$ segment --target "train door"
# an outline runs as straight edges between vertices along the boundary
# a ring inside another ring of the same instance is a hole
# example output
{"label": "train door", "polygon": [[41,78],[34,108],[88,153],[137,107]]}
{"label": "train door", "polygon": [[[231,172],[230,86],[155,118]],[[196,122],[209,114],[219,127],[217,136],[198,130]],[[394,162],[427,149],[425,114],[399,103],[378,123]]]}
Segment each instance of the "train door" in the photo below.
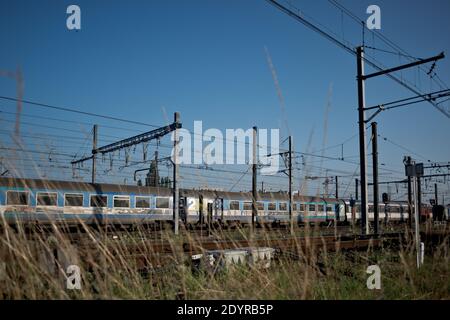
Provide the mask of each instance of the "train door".
{"label": "train door", "polygon": [[338,203],[336,203],[334,207],[335,214],[335,218],[336,224],[339,220],[340,222],[340,213],[341,215],[340,208],[340,204]]}
{"label": "train door", "polygon": [[388,204],[385,204],[384,207],[384,224],[387,225],[389,220],[389,213],[390,209]]}
{"label": "train door", "polygon": [[186,208],[187,202],[186,197],[181,197],[180,195],[179,204],[179,215],[182,222],[186,224],[187,222],[187,206]]}
{"label": "train door", "polygon": [[213,203],[208,201],[207,206],[207,218],[208,228],[210,229],[212,224],[213,212]]}
{"label": "train door", "polygon": [[222,223],[223,219],[223,198],[216,198],[214,202],[214,220],[216,221],[220,220]]}
{"label": "train door", "polygon": [[204,221],[203,212],[203,196],[201,195],[199,195],[199,224],[202,225],[203,225]]}
{"label": "train door", "polygon": [[[357,208],[354,202],[353,201],[353,205],[352,205],[351,206],[351,215],[352,227],[355,227],[356,223],[356,214]],[[352,203],[351,201],[351,205]]]}

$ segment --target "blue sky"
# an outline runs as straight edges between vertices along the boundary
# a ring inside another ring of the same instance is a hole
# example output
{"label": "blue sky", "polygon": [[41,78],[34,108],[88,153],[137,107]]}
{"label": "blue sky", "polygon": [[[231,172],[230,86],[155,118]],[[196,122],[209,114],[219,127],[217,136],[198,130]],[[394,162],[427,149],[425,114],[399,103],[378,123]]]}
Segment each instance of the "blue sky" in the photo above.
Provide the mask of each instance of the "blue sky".
{"label": "blue sky", "polygon": [[[264,0],[228,1],[9,1],[1,0],[0,5],[0,35],[3,43],[0,52],[0,70],[15,70],[20,66],[25,80],[24,98],[35,101],[160,125],[171,121],[174,111],[180,111],[184,128],[193,128],[193,120],[203,120],[203,128],[250,128],[255,125],[261,128],[280,128],[283,140],[288,134],[286,123],[294,136],[295,150],[312,152],[341,143],[357,133],[356,58],[350,55],[281,12]],[[444,0],[422,1],[373,1],[340,0],[342,4],[363,19],[367,19],[366,8],[372,3],[380,6],[382,19],[380,32],[415,57],[430,57],[442,51],[450,52],[449,22],[450,2]],[[380,135],[433,161],[450,161],[448,136],[450,120],[427,103],[384,112],[377,117]],[[291,0],[293,4],[319,23],[355,45],[361,44],[361,28],[327,1],[307,1]],[[386,77],[367,81],[367,106],[411,96],[411,93]],[[408,152],[386,141],[379,141],[380,162],[397,173],[379,179],[402,178],[402,157]],[[81,7],[81,31],[71,31],[66,28],[66,7],[75,3]],[[401,74],[426,92],[438,90],[424,74],[415,69]],[[54,112],[25,105],[24,114],[53,116],[73,120],[94,121],[82,116]],[[397,55],[368,51],[388,67],[408,62]],[[266,55],[265,46],[270,54],[285,102],[283,114]],[[15,81],[0,76],[0,95],[16,96]],[[450,83],[450,61],[448,57],[437,64],[436,72],[445,83]],[[344,156],[356,162],[358,153],[357,137],[344,144]],[[358,166],[348,163],[325,161],[323,167],[353,173]],[[377,39],[367,36],[366,45],[389,49]],[[326,149],[324,154],[331,157],[341,157],[341,147]],[[130,134],[102,127],[102,133],[124,137]],[[0,111],[14,111],[14,104],[0,100]],[[326,101],[330,101],[326,131],[324,127]],[[81,146],[64,145],[68,152],[77,152]],[[89,131],[89,126],[71,125],[73,129]],[[30,128],[37,132],[52,132],[44,128]],[[312,174],[320,175],[323,170],[311,168]],[[310,162],[320,166],[320,158],[312,158]],[[13,115],[2,114],[2,119],[13,119]],[[8,144],[7,138],[2,135],[2,144]],[[5,128],[10,129],[12,124],[4,121]],[[127,125],[137,131],[146,129]],[[58,125],[69,129],[69,123]],[[31,119],[36,123],[46,122]]]}

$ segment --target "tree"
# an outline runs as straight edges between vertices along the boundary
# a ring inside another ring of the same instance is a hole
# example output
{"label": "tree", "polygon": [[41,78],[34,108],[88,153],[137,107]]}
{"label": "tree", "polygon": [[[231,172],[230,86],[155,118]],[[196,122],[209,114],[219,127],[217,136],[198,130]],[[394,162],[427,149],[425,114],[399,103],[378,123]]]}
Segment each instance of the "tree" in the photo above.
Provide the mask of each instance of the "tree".
{"label": "tree", "polygon": [[157,187],[159,186],[159,182],[160,182],[158,169],[157,162],[154,160],[153,159],[150,165],[149,171],[146,178],[146,186]]}

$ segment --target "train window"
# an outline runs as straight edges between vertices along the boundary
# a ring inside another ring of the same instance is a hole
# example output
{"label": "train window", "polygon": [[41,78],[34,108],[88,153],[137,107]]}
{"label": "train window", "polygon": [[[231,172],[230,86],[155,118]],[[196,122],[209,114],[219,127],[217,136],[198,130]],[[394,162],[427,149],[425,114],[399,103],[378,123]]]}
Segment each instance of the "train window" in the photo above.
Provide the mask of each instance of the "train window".
{"label": "train window", "polygon": [[287,211],[287,203],[285,202],[280,202],[279,205],[279,211]]}
{"label": "train window", "polygon": [[316,210],[316,205],[314,204],[309,204],[309,206],[308,211],[311,212],[315,212]]}
{"label": "train window", "polygon": [[297,211],[298,207],[297,203],[293,203],[293,211]]}
{"label": "train window", "polygon": [[252,202],[244,202],[244,209],[242,210],[252,210]]}
{"label": "train window", "polygon": [[230,201],[230,210],[237,210],[241,209],[239,207],[239,201]]}
{"label": "train window", "polygon": [[346,205],[347,213],[352,213],[352,207],[348,204]]}
{"label": "train window", "polygon": [[329,212],[332,212],[333,210],[333,209],[332,205],[327,205],[326,209],[328,213]]}
{"label": "train window", "polygon": [[300,211],[303,212],[305,211],[305,204],[301,203],[300,204]]}
{"label": "train window", "polygon": [[168,209],[169,207],[169,198],[167,197],[157,197],[156,200],[156,208],[161,209]]}
{"label": "train window", "polygon": [[276,204],[272,202],[268,203],[268,210],[271,211],[275,211],[276,209]]}
{"label": "train window", "polygon": [[135,207],[138,208],[150,208],[150,197],[136,196],[135,199]]}
{"label": "train window", "polygon": [[374,212],[374,206],[373,205],[369,205],[368,208],[368,212]]}
{"label": "train window", "polygon": [[390,212],[393,213],[400,213],[400,207],[398,206],[393,206],[391,207],[390,208]]}
{"label": "train window", "polygon": [[7,205],[29,205],[29,192],[27,191],[7,191]]}
{"label": "train window", "polygon": [[129,196],[123,196],[115,195],[113,198],[113,204],[114,208],[129,208],[130,206],[130,200]]}
{"label": "train window", "polygon": [[325,212],[325,205],[318,205],[318,208],[319,212]]}
{"label": "train window", "polygon": [[264,203],[262,202],[257,202],[257,210],[262,211],[264,211]]}
{"label": "train window", "polygon": [[39,192],[37,194],[37,205],[40,206],[57,206],[57,193]]}
{"label": "train window", "polygon": [[64,198],[65,196],[64,206],[83,206],[83,194],[65,194]]}
{"label": "train window", "polygon": [[107,207],[107,196],[105,195],[91,195],[90,198],[90,206],[93,207]]}

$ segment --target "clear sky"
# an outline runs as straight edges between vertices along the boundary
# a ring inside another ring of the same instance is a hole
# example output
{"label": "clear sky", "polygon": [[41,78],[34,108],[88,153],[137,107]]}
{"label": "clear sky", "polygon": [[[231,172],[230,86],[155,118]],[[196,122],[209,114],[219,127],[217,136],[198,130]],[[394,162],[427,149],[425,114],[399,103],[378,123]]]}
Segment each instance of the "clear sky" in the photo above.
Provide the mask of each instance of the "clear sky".
{"label": "clear sky", "polygon": [[[250,128],[255,125],[261,128],[280,128],[283,141],[290,129],[296,151],[315,152],[331,146],[321,154],[331,157],[341,157],[341,147],[332,147],[352,138],[343,147],[344,158],[356,163],[358,159],[357,123],[356,58],[278,10],[265,0],[119,1],[80,0],[74,1],[12,1],[0,0],[0,71],[21,69],[24,77],[24,99],[158,125],[171,122],[174,111],[179,111],[184,127],[192,129],[194,120],[203,120],[203,128]],[[428,103],[419,104],[384,112],[377,117],[380,136],[388,138],[379,142],[381,180],[404,179],[402,157],[409,152],[396,145],[409,149],[417,160],[450,161],[449,129],[450,120]],[[450,0],[420,1],[372,1],[340,0],[341,4],[363,19],[367,19],[366,9],[371,3],[381,7],[381,33],[415,57],[426,58],[444,51],[450,55],[449,18]],[[23,133],[74,136],[84,137],[92,129],[86,125],[51,121],[31,117],[35,115],[95,123],[93,118],[24,105],[23,116]],[[361,28],[328,1],[290,0],[307,16],[355,46],[361,44]],[[414,95],[386,77],[367,81],[366,89],[368,106]],[[352,163],[308,157],[310,175],[352,174],[359,168]],[[398,74],[426,92],[440,90],[439,86],[416,69]],[[81,31],[66,29],[66,7],[75,3],[81,7]],[[366,51],[388,67],[408,62],[407,58],[368,49]],[[45,141],[60,152],[76,153],[84,146],[53,137]],[[16,97],[16,81],[1,75],[0,80],[0,95]],[[450,56],[437,63],[435,71],[443,82],[450,84]],[[284,100],[281,105],[267,59],[265,48],[270,55]],[[366,32],[366,45],[387,50],[392,49]],[[14,114],[0,113],[3,130],[12,130]],[[132,133],[101,127],[101,134],[122,137]],[[149,128],[101,120],[102,125],[125,126],[138,132]],[[15,112],[14,103],[0,100],[0,111]],[[350,196],[353,177],[343,178],[341,184]],[[73,130],[65,132],[43,127],[32,127],[33,123]],[[1,145],[12,145],[7,135],[1,135]],[[240,177],[235,175],[226,185]],[[448,181],[441,186],[448,189]],[[325,111],[329,101],[329,112]]]}

